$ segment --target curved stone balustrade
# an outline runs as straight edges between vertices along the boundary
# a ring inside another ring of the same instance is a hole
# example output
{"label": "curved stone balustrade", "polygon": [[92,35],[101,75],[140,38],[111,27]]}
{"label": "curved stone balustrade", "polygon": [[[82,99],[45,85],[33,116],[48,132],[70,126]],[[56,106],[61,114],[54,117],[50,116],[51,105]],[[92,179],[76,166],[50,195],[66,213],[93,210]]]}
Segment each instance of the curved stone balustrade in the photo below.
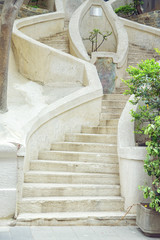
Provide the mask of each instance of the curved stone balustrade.
{"label": "curved stone balustrade", "polygon": [[[13,115],[12,122],[16,121],[16,128],[13,123],[9,125],[9,130],[1,124],[2,136],[8,132],[8,136],[12,133],[12,142],[18,143],[17,155],[20,160],[21,164],[20,178],[18,182],[18,189],[19,193],[17,199],[21,198],[23,181],[23,177],[24,171],[27,171],[31,159],[38,156],[39,149],[49,149],[51,144],[57,140],[64,139],[65,132],[79,132],[82,125],[98,125],[101,106],[102,88],[95,66],[82,60],[47,46],[37,41],[37,39],[55,34],[64,30],[64,15],[63,11],[21,19],[16,21],[14,25],[12,41],[14,55],[17,65],[19,73],[17,71],[16,67],[12,65],[12,60],[10,63],[11,69],[10,73],[11,83],[9,81],[9,91],[13,94],[9,99],[9,112],[3,116],[7,125]],[[48,86],[50,90],[59,91],[60,88],[64,89],[64,95],[60,96],[58,100],[48,103],[44,100],[43,86]],[[10,213],[7,212],[3,213],[3,217],[14,214],[15,202],[10,202]],[[16,93],[20,94],[20,101],[18,106],[18,98],[14,101],[13,96],[19,97]],[[28,110],[22,114],[18,112],[20,108]],[[26,116],[26,112],[31,108],[32,109]],[[35,91],[30,92],[32,86]],[[57,4],[57,9],[61,8]],[[17,120],[13,119],[16,115]],[[14,162],[15,158],[10,160]],[[66,90],[71,88],[72,91]],[[14,90],[17,92],[13,95]],[[38,102],[37,96],[40,97]],[[10,101],[15,102],[13,105]],[[23,166],[23,158],[24,160],[24,169]],[[19,81],[17,84],[17,76]],[[32,94],[33,102],[31,98]]]}
{"label": "curved stone balustrade", "polygon": [[[144,161],[146,154],[146,148],[144,147],[136,146],[135,140],[134,127],[134,123],[130,114],[132,108],[135,112],[137,108],[137,104],[136,106],[134,106],[128,101],[121,115],[118,126],[118,152],[119,162],[120,176],[121,194],[125,199],[125,210],[129,209],[127,208],[134,204],[138,204],[138,203],[143,201],[143,194],[138,188],[139,185],[143,185],[148,182],[149,182],[149,179],[147,175],[144,171],[143,164],[144,166]],[[131,210],[132,214],[136,212],[136,206],[134,206]],[[130,100],[133,98],[131,95]]]}

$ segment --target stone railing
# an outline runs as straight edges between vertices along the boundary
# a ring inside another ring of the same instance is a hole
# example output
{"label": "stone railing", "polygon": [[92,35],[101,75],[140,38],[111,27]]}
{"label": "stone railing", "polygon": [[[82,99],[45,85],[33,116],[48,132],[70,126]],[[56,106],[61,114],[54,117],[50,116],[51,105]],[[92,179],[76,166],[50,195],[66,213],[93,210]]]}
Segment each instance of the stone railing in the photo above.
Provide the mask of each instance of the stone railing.
{"label": "stone railing", "polygon": [[[90,126],[99,124],[99,116],[101,109],[102,88],[95,66],[87,62],[47,46],[37,41],[41,37],[47,36],[49,34],[58,32],[62,30],[64,26],[64,17],[63,13],[53,13],[40,16],[32,17],[28,19],[17,20],[14,26],[13,37],[13,42],[14,50],[20,73],[29,79],[36,82],[40,82],[44,85],[58,87],[62,87],[66,86],[73,87],[78,86],[79,89],[68,95],[50,104],[38,113],[37,117],[32,118],[23,128],[23,136],[21,139],[21,151],[19,151],[19,157],[24,157],[24,172],[28,171],[30,163],[30,160],[38,158],[39,151],[45,149],[50,149],[51,143],[64,140],[65,132],[75,132],[80,131],[82,125],[86,125]],[[23,175],[19,184],[19,191],[18,198],[21,198],[21,188],[23,181]]]}

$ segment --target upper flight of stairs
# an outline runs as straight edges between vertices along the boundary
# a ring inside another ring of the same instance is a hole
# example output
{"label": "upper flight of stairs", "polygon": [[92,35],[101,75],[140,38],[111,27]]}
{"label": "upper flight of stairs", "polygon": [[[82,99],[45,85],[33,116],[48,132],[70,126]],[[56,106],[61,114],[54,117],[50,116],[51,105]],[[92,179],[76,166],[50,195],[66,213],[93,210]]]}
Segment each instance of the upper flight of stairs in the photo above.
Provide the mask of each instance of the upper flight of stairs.
{"label": "upper flight of stairs", "polygon": [[56,34],[49,37],[46,37],[39,39],[40,42],[45,44],[49,46],[57,49],[62,51],[66,53],[69,53],[70,52],[69,47],[68,31],[68,27],[69,23],[68,21],[65,21],[64,26],[64,31]]}
{"label": "upper flight of stairs", "polygon": [[58,33],[52,36],[39,39],[40,42],[45,44],[51,47],[55,48],[64,52],[69,53],[69,42],[67,32],[67,30],[64,31],[60,33]]}
{"label": "upper flight of stairs", "polygon": [[[100,116],[99,126],[82,126],[81,133],[66,133],[64,142],[56,142],[52,144],[50,151],[40,151],[38,160],[32,160],[30,164],[30,170],[24,175],[23,194],[22,199],[18,206],[18,210],[19,214],[17,220],[17,225],[124,225],[135,224],[135,215],[129,214],[122,220],[120,220],[124,215],[124,200],[120,195],[119,169],[117,151],[117,131],[118,121],[129,96],[121,95],[127,87],[122,83],[119,89],[116,89],[115,94],[107,94],[103,96],[102,103],[102,108]],[[130,45],[128,61],[128,65],[135,65],[142,59],[153,57],[154,53],[140,48],[136,46]]]}

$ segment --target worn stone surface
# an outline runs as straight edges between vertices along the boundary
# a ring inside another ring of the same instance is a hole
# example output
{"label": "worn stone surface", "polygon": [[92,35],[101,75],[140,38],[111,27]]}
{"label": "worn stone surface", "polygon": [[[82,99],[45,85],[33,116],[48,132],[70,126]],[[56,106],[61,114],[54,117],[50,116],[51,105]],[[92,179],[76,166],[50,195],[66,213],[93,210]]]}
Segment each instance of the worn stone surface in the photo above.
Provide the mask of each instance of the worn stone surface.
{"label": "worn stone surface", "polygon": [[[5,240],[19,240],[17,239],[23,240],[27,239],[28,240],[69,240],[98,240],[105,240],[103,239],[110,240],[125,240],[129,239],[136,240],[145,240],[154,239],[149,237],[144,236],[143,234],[138,227],[131,226],[129,227],[120,227],[98,226],[82,226],[76,227],[78,226],[70,227],[56,227],[52,226],[48,227],[47,226],[45,227],[24,227],[26,228],[18,227],[11,228],[4,229],[6,228],[0,228],[0,239]],[[155,239],[153,240],[157,240],[160,238],[154,238]],[[12,234],[13,232],[14,230],[14,235]]]}
{"label": "worn stone surface", "polygon": [[115,65],[112,60],[112,58],[98,58],[95,64],[97,69],[98,74],[102,84],[103,88],[103,92],[106,93],[112,93],[114,91],[115,85],[116,74],[115,71]]}
{"label": "worn stone surface", "polygon": [[142,24],[158,28],[160,28],[160,10],[155,10],[157,11],[148,12],[143,14],[131,16],[132,17],[128,17],[128,19],[139,23]]}

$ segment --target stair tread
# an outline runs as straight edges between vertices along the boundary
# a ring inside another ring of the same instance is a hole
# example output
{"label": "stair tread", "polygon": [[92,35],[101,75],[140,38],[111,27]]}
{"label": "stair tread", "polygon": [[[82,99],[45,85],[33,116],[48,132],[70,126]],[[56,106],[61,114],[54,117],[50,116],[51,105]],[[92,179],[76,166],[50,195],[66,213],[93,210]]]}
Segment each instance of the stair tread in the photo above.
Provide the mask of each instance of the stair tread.
{"label": "stair tread", "polygon": [[101,145],[106,146],[118,146],[115,144],[101,143],[94,143],[86,142],[88,143],[84,142],[71,142],[65,141],[67,142],[57,142],[50,144],[53,145],[57,145],[62,144],[67,145],[71,144],[72,145],[94,145],[103,146]]}
{"label": "stair tread", "polygon": [[[52,213],[54,212],[48,213],[23,213],[19,214],[17,220],[22,220],[27,221],[29,217],[29,219],[35,219],[42,218],[51,219],[55,217],[60,219],[63,218],[65,219],[72,218],[93,216],[98,217],[113,217],[111,218],[117,217],[122,218],[126,213],[127,212],[119,211],[102,211],[100,212],[58,212]],[[127,218],[135,218],[136,216],[136,214],[133,214],[129,213],[124,217]]]}
{"label": "stair tread", "polygon": [[115,153],[99,153],[91,152],[87,152],[75,151],[77,152],[73,151],[67,151],[67,153],[64,149],[63,151],[57,150],[47,150],[49,151],[44,151],[40,152],[40,154],[47,153],[57,153],[72,154],[76,154],[89,155],[93,155],[101,157],[102,156],[107,156],[105,157],[110,156],[116,156],[117,158],[117,154]]}
{"label": "stair tread", "polygon": [[[117,136],[117,134],[109,134],[111,133],[107,134],[102,134],[88,133],[66,133],[66,135],[74,135],[74,136],[78,135],[91,136],[100,136],[98,137],[107,136]],[[106,126],[110,128],[113,126]],[[104,127],[102,126],[95,126],[98,127]]]}
{"label": "stair tread", "polygon": [[35,187],[44,188],[42,187],[48,188],[46,187],[51,188],[69,188],[67,187],[71,188],[69,187],[74,188],[89,188],[87,187],[94,188],[96,187],[101,188],[120,188],[120,185],[116,184],[110,185],[105,184],[107,185],[91,184],[68,184],[64,183],[66,184],[49,183],[24,183],[24,186],[27,187]]}
{"label": "stair tread", "polygon": [[83,175],[88,176],[104,176],[104,177],[109,175],[110,176],[116,176],[114,175],[118,176],[120,174],[116,173],[81,173],[75,172],[77,173],[73,172],[63,172],[47,171],[36,171],[34,170],[30,171],[26,172],[25,176],[26,175],[30,174],[31,175],[35,174],[46,175],[44,174],[51,175],[55,175],[53,176],[59,175],[63,175],[70,176],[68,175],[77,176],[75,175],[81,176],[85,176]]}
{"label": "stair tread", "polygon": [[74,201],[72,200],[76,201],[91,200],[97,200],[102,199],[107,200],[111,200],[116,201],[114,200],[120,201],[124,201],[124,199],[120,196],[70,196],[72,197],[68,196],[58,196],[53,197],[30,197],[22,198],[21,202],[26,202],[31,201],[32,203],[36,201],[67,201],[65,200],[70,201]]}
{"label": "stair tread", "polygon": [[79,164],[89,165],[93,165],[91,164],[97,165],[109,166],[107,167],[111,166],[116,166],[119,164],[117,163],[112,163],[114,164],[110,163],[106,163],[92,162],[87,162],[79,161],[81,162],[73,161],[67,161],[51,160],[44,160],[46,159],[42,160],[41,159],[39,160],[32,160],[31,163],[51,163],[55,164],[53,163],[68,164],[72,164],[70,165],[76,164],[81,165]]}

